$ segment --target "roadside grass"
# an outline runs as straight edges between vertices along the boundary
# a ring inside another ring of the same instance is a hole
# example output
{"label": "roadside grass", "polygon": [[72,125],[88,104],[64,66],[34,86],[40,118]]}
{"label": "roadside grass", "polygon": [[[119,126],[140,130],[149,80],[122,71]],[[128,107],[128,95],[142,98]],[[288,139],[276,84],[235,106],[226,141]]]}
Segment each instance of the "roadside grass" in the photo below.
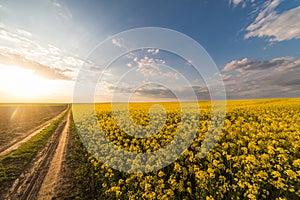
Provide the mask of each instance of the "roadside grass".
{"label": "roadside grass", "polygon": [[91,164],[90,159],[92,157],[82,142],[77,132],[72,116],[71,117],[71,122],[69,132],[69,138],[68,143],[66,160],[63,167],[61,178],[62,183],[57,194],[53,199],[110,199],[106,194],[100,194],[101,190],[97,190],[102,187],[99,185],[95,185],[96,180],[95,179],[94,166]]}
{"label": "roadside grass", "polygon": [[4,189],[8,187],[12,182],[14,180],[21,174],[29,163],[46,144],[51,135],[53,134],[60,124],[65,116],[67,112],[66,110],[62,115],[39,133],[32,137],[30,140],[23,144],[17,149],[4,156],[0,157],[0,192],[0,197],[4,190]]}

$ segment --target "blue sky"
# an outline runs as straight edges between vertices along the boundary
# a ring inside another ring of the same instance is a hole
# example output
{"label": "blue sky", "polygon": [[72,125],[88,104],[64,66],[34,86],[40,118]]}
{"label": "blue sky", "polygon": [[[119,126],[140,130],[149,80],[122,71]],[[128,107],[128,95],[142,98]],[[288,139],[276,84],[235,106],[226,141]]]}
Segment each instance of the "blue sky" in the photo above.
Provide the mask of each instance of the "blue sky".
{"label": "blue sky", "polygon": [[[179,1],[137,1],[133,0],[115,1],[107,1],[89,0],[85,1],[67,0],[40,1],[36,0],[0,0],[0,71],[2,75],[2,80],[0,88],[1,101],[71,101],[74,84],[78,71],[86,59],[89,53],[97,44],[115,34],[132,28],[149,27],[163,27],[181,32],[192,38],[204,47],[216,64],[223,78],[228,99],[279,97],[298,97],[300,93],[300,0],[283,1],[277,0],[270,1],[248,0],[222,0],[200,1],[185,0]],[[113,83],[107,80],[98,87],[105,87],[100,92],[104,100],[108,99],[109,94],[113,93]],[[167,55],[160,51],[157,55],[149,54],[155,59],[161,58],[168,63],[174,63],[175,57],[171,55]],[[193,82],[193,86],[198,88],[199,98],[207,98],[205,91],[205,86],[201,81],[197,83]],[[152,87],[153,93],[160,98],[169,100],[168,96],[161,87]],[[109,76],[118,74],[122,67],[126,67],[130,60],[122,59]],[[137,64],[150,52],[146,51],[139,54]],[[149,88],[139,100],[151,98]],[[91,65],[102,70],[95,60]],[[37,81],[40,77],[40,84],[31,83],[28,79]],[[29,73],[28,77],[19,78],[22,73]],[[148,71],[146,73],[155,73],[155,67]],[[44,92],[37,92],[42,90],[36,87],[44,87]],[[163,74],[160,70],[157,77]],[[20,84],[27,81],[31,84]],[[11,77],[8,81],[3,77]],[[149,65],[147,61],[141,64]],[[193,74],[191,70],[186,74]],[[11,89],[8,85],[15,85]],[[181,63],[179,58],[176,63]],[[127,83],[127,88],[132,87]],[[26,92],[33,95],[25,95]]]}

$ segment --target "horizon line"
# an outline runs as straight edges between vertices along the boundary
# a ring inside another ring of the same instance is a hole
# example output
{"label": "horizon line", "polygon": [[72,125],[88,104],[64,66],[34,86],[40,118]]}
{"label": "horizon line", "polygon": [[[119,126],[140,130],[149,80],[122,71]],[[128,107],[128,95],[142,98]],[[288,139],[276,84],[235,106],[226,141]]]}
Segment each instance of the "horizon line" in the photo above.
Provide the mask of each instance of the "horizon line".
{"label": "horizon line", "polygon": [[[77,104],[96,103],[127,103],[129,102],[127,101],[117,101],[113,102],[109,101],[104,101],[86,102],[55,102],[37,101],[31,101],[33,102],[25,101],[27,102],[18,101],[14,102],[12,101],[10,102],[0,102],[0,104]],[[234,101],[239,100],[251,100],[278,99],[296,99],[300,98],[300,96],[296,97],[276,97],[264,98],[266,97],[252,98],[247,99],[245,98],[231,98],[225,99],[225,101],[229,101],[230,100]],[[185,100],[183,101],[130,101],[129,103],[154,103],[152,102],[159,103],[163,103],[174,102],[172,103],[181,102],[195,102],[191,100]],[[202,99],[196,101],[223,101],[222,99],[210,100],[211,99],[203,100],[205,99],[201,100]]]}

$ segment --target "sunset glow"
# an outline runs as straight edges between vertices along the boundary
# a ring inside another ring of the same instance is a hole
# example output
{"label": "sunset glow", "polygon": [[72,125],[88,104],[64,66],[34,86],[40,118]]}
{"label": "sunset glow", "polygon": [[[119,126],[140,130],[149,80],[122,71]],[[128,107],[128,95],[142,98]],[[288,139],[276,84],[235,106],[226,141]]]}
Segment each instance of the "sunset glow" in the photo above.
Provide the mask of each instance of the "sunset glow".
{"label": "sunset glow", "polygon": [[50,93],[55,89],[49,80],[39,77],[41,76],[35,75],[35,74],[33,70],[24,69],[18,66],[12,66],[0,65],[0,83],[2,92],[4,92],[13,96],[26,99],[32,99],[44,96]]}

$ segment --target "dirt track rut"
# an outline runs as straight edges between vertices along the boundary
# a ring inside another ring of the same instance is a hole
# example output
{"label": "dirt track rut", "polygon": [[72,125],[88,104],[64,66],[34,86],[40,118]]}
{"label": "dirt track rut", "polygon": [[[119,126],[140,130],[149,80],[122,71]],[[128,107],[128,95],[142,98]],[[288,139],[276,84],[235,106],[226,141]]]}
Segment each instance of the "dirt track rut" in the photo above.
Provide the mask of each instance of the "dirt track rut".
{"label": "dirt track rut", "polygon": [[6,199],[22,199],[26,200],[41,199],[51,199],[55,194],[55,189],[58,185],[59,179],[59,175],[61,168],[62,162],[65,157],[66,146],[70,121],[70,109],[66,116],[50,139],[45,147],[32,162],[32,163],[25,172],[23,172],[17,180],[16,180],[6,196],[5,200]]}

